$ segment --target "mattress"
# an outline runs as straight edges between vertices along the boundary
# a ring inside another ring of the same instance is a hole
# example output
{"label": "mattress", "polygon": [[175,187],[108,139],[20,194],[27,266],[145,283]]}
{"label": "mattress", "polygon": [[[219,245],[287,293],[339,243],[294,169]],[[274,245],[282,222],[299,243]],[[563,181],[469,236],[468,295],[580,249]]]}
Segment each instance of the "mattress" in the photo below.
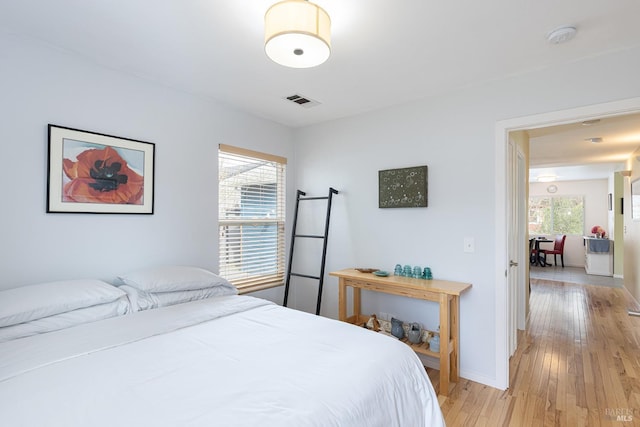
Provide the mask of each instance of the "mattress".
{"label": "mattress", "polygon": [[394,339],[348,324],[282,307],[261,299],[244,296],[224,296],[130,314],[57,331],[0,343],[0,411],[3,426],[278,426],[402,427],[445,426],[436,395],[420,361],[410,348]]}

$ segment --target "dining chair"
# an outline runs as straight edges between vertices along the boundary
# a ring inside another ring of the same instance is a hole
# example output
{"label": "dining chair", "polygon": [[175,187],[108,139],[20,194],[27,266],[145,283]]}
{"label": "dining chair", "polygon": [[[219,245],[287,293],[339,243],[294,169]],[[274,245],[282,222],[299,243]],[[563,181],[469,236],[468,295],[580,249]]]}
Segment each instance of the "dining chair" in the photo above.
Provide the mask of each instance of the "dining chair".
{"label": "dining chair", "polygon": [[530,238],[529,241],[529,247],[530,263],[533,264],[534,264],[536,260],[537,252],[535,248],[535,238]]}
{"label": "dining chair", "polygon": [[556,235],[554,243],[554,248],[550,250],[540,250],[544,255],[545,263],[547,263],[546,256],[553,254],[554,256],[554,265],[558,266],[557,265],[557,255],[560,255],[562,267],[564,268],[564,261],[563,256],[565,240],[566,240],[566,235]]}

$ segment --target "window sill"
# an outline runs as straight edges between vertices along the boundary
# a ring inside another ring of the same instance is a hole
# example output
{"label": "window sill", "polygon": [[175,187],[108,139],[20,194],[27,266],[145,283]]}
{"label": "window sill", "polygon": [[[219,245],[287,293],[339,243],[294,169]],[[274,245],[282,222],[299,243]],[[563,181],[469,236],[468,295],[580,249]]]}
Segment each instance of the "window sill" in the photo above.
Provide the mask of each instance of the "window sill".
{"label": "window sill", "polygon": [[254,292],[282,286],[285,284],[281,282],[277,282],[275,283],[266,283],[262,284],[246,285],[237,287],[240,295],[246,294]]}

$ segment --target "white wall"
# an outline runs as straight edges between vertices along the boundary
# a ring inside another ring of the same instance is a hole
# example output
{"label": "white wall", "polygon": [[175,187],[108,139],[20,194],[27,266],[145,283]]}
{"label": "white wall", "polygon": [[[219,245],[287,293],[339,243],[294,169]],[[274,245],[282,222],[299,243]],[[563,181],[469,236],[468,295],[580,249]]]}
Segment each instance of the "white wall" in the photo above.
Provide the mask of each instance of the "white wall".
{"label": "white wall", "polygon": [[[613,236],[608,234],[612,231],[608,225],[608,180],[604,179],[597,180],[569,181],[562,181],[553,183],[559,189],[552,196],[584,196],[584,227],[581,235],[567,235],[564,251],[564,258],[565,266],[584,267],[585,263],[585,256],[583,235],[592,235],[591,228],[597,224],[607,231],[607,236],[613,240]],[[551,184],[547,183],[531,183],[529,196],[551,196],[545,189]],[[541,249],[553,249],[553,243],[540,244]],[[547,260],[553,262],[551,255]],[[552,241],[555,236],[548,236]],[[558,255],[557,260],[560,266],[560,259]]]}
{"label": "white wall", "polygon": [[[217,145],[224,143],[272,153],[289,158],[289,186],[294,187],[292,131],[286,127],[236,111],[210,100],[197,97],[89,63],[73,55],[26,40],[4,35],[0,37],[1,64],[0,69],[0,118],[0,155],[4,182],[0,223],[2,254],[0,258],[0,289],[44,281],[70,278],[93,277],[111,280],[119,273],[132,269],[159,264],[172,263],[198,265],[218,271],[217,194]],[[46,214],[47,127],[49,123],[156,143],[155,215]]]}
{"label": "white wall", "polygon": [[[473,288],[461,297],[461,373],[463,377],[491,385],[498,385],[496,372],[505,361],[496,360],[496,320],[496,287],[505,285],[494,281],[504,273],[497,271],[494,251],[496,230],[504,225],[495,223],[495,134],[496,121],[639,96],[640,84],[635,71],[640,67],[640,50],[636,49],[565,65],[554,69],[543,68],[533,73],[391,108],[299,130],[296,135],[297,180],[299,187],[308,191],[321,192],[331,184],[342,192],[336,201],[329,244],[327,271],[359,266],[392,269],[395,263],[429,265],[436,278],[472,282]],[[429,207],[412,209],[377,209],[377,174],[379,170],[417,165],[429,165]],[[363,297],[364,312],[386,312],[408,321],[420,321],[432,328],[437,326],[437,314],[433,304],[375,294],[368,294]],[[323,313],[333,317],[337,316],[337,279],[330,278],[325,289]],[[296,289],[295,301],[298,307],[308,309],[315,296],[306,286]],[[475,239],[475,253],[463,253],[463,239],[468,236]],[[308,255],[306,261],[311,265],[315,256]],[[387,86],[393,82],[379,82]]]}

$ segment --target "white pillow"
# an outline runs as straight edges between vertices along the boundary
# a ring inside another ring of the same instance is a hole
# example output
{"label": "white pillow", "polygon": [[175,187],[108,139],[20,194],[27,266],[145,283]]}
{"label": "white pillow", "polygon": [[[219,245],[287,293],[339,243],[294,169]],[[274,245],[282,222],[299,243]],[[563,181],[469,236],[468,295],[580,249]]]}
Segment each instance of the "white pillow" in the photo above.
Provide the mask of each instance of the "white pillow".
{"label": "white pillow", "polygon": [[157,298],[154,297],[155,294],[149,293],[132,287],[127,285],[122,285],[118,288],[126,292],[131,305],[133,311],[142,311],[155,308],[158,308],[158,303]]}
{"label": "white pillow", "polygon": [[132,311],[131,306],[126,295],[113,301],[108,303],[90,306],[50,316],[37,319],[27,322],[4,327],[0,327],[0,342],[58,330],[81,324],[118,316],[126,314]]}
{"label": "white pillow", "polygon": [[133,310],[140,311],[167,306],[214,297],[232,295],[237,295],[238,291],[235,287],[231,289],[224,286],[218,286],[209,288],[193,290],[168,292],[162,292],[152,293],[140,290],[127,285],[123,285],[119,288],[124,290],[127,294],[131,303]]}
{"label": "white pillow", "polygon": [[123,283],[140,290],[153,293],[166,292],[196,290],[217,287],[224,287],[230,289],[236,289],[229,281],[207,270],[201,268],[188,266],[162,266],[135,271],[118,277]]}
{"label": "white pillow", "polygon": [[31,285],[0,291],[0,327],[3,327],[26,322],[82,308],[111,302],[125,295],[125,292],[103,281],[92,279],[86,280],[68,280]]}
{"label": "white pillow", "polygon": [[158,306],[161,307],[197,300],[220,296],[237,295],[238,292],[236,288],[230,289],[221,286],[217,287],[197,290],[156,293],[154,295],[158,301]]}

